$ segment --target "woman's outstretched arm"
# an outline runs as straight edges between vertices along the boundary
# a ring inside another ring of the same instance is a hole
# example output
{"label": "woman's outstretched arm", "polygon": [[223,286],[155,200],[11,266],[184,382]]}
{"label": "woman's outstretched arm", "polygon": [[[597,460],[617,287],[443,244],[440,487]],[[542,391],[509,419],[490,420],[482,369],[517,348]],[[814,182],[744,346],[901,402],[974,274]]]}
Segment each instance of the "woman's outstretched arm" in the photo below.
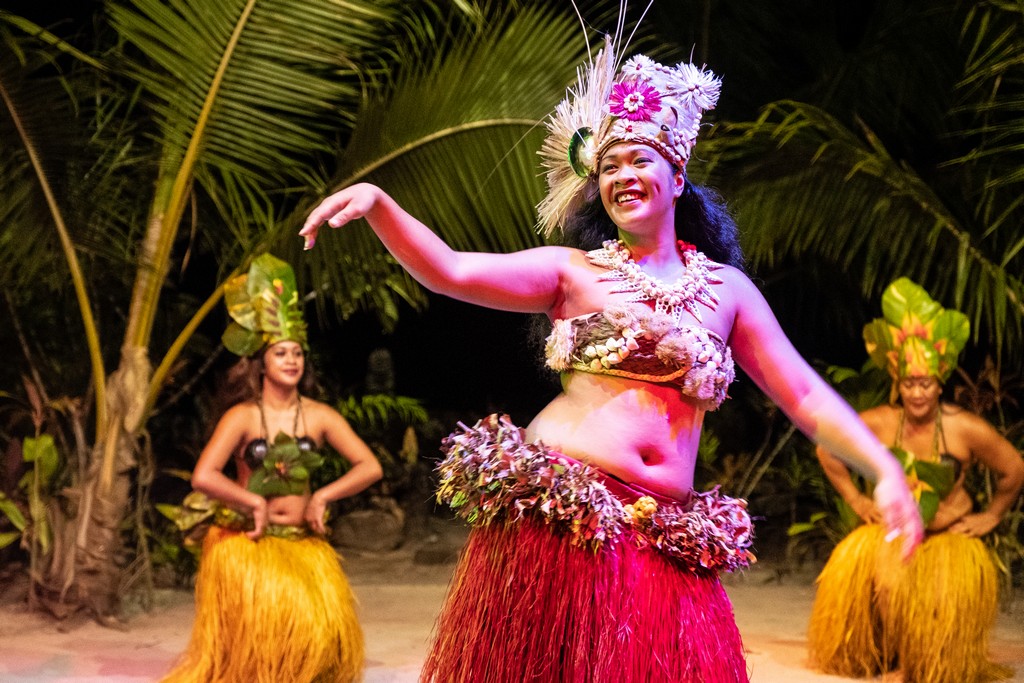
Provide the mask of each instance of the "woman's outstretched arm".
{"label": "woman's outstretched arm", "polygon": [[553,308],[559,297],[561,274],[572,250],[556,247],[542,247],[506,254],[454,251],[429,228],[405,211],[387,194],[378,187],[363,183],[346,188],[326,198],[311,212],[299,234],[304,237],[306,250],[312,248],[316,242],[320,226],[325,222],[334,229],[363,217],[387,249],[414,278],[429,290],[464,301],[496,309],[523,312],[544,312]]}
{"label": "woman's outstretched arm", "polygon": [[730,343],[735,358],[746,373],[785,413],[803,433],[847,464],[875,481],[874,497],[890,535],[902,535],[904,557],[908,557],[923,538],[923,525],[916,504],[907,487],[902,467],[851,407],[821,378],[799,354],[782,330],[769,306],[757,288],[741,272],[730,270],[727,283],[736,303],[735,318]]}

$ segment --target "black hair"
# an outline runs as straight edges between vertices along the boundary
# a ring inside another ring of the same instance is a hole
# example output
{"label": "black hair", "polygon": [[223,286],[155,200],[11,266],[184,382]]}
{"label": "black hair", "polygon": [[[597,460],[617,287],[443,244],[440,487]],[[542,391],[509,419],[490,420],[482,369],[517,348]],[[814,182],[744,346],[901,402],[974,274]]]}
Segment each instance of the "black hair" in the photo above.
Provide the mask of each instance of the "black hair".
{"label": "black hair", "polygon": [[[682,194],[676,202],[675,217],[677,238],[694,244],[712,260],[744,270],[744,259],[739,242],[738,229],[723,199],[714,189],[693,183],[686,179]],[[589,251],[600,247],[604,241],[617,238],[618,229],[605,210],[599,195],[594,194],[580,204],[580,208],[567,218],[562,230],[564,245]]]}

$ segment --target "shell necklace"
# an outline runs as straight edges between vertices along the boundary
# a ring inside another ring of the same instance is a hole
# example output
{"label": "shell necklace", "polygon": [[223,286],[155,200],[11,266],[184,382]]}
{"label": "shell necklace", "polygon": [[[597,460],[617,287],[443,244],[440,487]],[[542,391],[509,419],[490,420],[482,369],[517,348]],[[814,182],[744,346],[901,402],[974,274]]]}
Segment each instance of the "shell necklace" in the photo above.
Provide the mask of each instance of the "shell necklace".
{"label": "shell necklace", "polygon": [[616,293],[633,293],[628,302],[655,301],[655,312],[670,315],[678,327],[684,312],[688,312],[699,322],[703,322],[698,304],[702,304],[715,311],[720,299],[709,286],[723,282],[710,273],[722,266],[708,258],[693,245],[682,241],[677,242],[681,259],[686,272],[673,283],[667,284],[643,271],[633,259],[628,249],[621,240],[609,240],[604,242],[602,248],[587,252],[586,257],[590,263],[612,271],[600,277],[598,281],[619,281],[623,283],[612,291]]}

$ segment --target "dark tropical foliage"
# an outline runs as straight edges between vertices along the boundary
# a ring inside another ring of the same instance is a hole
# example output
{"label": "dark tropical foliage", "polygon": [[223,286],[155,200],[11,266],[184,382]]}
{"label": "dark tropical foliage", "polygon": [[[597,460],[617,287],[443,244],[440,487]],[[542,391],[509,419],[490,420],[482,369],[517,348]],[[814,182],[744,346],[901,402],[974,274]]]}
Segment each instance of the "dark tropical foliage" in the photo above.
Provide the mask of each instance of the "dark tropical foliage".
{"label": "dark tropical foliage", "polygon": [[[35,328],[24,345],[37,394],[52,386],[87,398],[72,427],[86,453],[62,500],[50,507],[55,543],[39,582],[54,611],[65,613],[82,606],[104,619],[116,614],[123,524],[132,496],[144,500],[153,469],[145,427],[162,391],[197,354],[209,353],[211,342],[201,337],[182,355],[221,296],[221,282],[256,253],[269,249],[294,258],[296,217],[324,192],[337,159],[354,177],[410,163],[417,174],[440,166],[415,159],[431,147],[448,164],[455,136],[474,153],[458,157],[461,172],[505,183],[486,186],[488,202],[505,208],[536,194],[538,178],[522,172],[526,151],[506,155],[517,140],[533,132],[580,57],[571,22],[547,10],[472,4],[284,0],[182,1],[136,0],[104,3],[94,44],[80,49],[5,13],[0,58],[4,145],[0,161],[5,228],[0,245],[9,308]],[[396,298],[422,303],[422,297],[382,254],[356,250],[361,238],[354,232],[325,255],[344,265],[338,278],[315,275],[316,290],[344,314],[369,304],[387,325],[395,320]],[[464,186],[448,177],[407,202],[435,219],[471,203]],[[473,248],[495,247],[457,221],[436,220],[452,241]],[[391,131],[368,123],[386,123],[385,105],[402,111]],[[517,216],[495,209],[498,231]],[[41,428],[58,431],[68,426],[53,420]],[[505,62],[483,60],[481,54],[499,55]],[[68,319],[81,321],[66,335]],[[91,412],[94,429],[81,422]]]}
{"label": "dark tropical foliage", "polygon": [[[292,263],[322,322],[370,311],[383,329],[392,329],[402,308],[422,308],[427,298],[362,226],[341,230],[304,256],[295,233],[309,207],[331,189],[365,179],[381,185],[458,249],[509,250],[537,244],[533,208],[544,190],[536,159],[546,115],[562,95],[585,51],[577,17],[568,3],[416,0],[106,0],[85,35],[58,37],[0,11],[0,288],[12,324],[0,326],[0,345],[14,361],[0,366],[6,420],[0,438],[20,464],[23,439],[52,435],[61,463],[50,481],[62,483],[38,528],[24,501],[13,514],[23,526],[0,529],[34,546],[33,577],[42,599],[60,614],[82,607],[103,618],[116,614],[118,588],[145,575],[149,546],[141,512],[162,453],[152,453],[151,416],[168,414],[218,356],[221,284],[255,254],[269,250]],[[653,6],[632,44],[665,61],[693,56],[727,77],[713,132],[698,148],[689,175],[720,187],[736,211],[752,270],[803,352],[834,362],[857,363],[864,355],[858,337],[889,281],[905,274],[972,318],[971,376],[987,354],[1002,385],[1000,411],[1007,426],[1019,418],[1011,379],[1020,375],[1023,322],[1021,164],[1023,12],[1015,3],[987,2],[746,3],[682,0]],[[764,417],[735,422],[705,444],[707,480],[734,484],[795,522],[812,478],[787,425],[740,387],[738,407]],[[580,3],[584,20],[596,31],[614,27],[614,3]],[[41,553],[42,526],[54,541]],[[709,425],[731,420],[729,407]],[[647,3],[628,8],[635,20]],[[10,498],[18,482],[3,481]]]}

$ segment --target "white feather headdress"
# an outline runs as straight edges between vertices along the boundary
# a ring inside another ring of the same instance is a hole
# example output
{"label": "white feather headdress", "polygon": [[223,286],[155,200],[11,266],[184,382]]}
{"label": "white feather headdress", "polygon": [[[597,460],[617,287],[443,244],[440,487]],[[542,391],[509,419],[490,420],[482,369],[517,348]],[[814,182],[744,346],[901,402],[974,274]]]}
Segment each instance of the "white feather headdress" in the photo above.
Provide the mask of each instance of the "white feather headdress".
{"label": "white feather headdress", "polygon": [[611,144],[623,141],[638,141],[650,145],[678,168],[685,167],[697,137],[703,112],[715,108],[722,82],[710,71],[686,62],[668,68],[643,55],[634,55],[620,68],[612,37],[606,37],[604,46],[591,61],[577,69],[577,83],[568,89],[566,98],[557,106],[547,123],[549,133],[540,150],[547,177],[548,193],[538,206],[538,229],[547,237],[596,193],[596,168],[601,155]]}

